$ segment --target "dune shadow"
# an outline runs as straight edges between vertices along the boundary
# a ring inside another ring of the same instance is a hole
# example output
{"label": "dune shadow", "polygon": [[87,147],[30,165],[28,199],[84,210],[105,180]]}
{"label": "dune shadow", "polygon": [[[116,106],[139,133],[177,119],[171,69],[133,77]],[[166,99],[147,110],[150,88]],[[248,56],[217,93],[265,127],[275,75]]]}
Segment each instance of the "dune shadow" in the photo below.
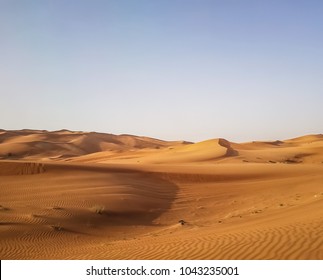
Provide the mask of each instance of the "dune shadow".
{"label": "dune shadow", "polygon": [[[156,219],[165,212],[169,210],[178,193],[178,186],[160,174],[122,166],[74,164],[41,164],[21,162],[9,163],[1,163],[6,168],[5,173],[21,175],[43,173],[42,176],[28,176],[32,186],[45,185],[40,193],[35,193],[35,207],[40,208],[36,201],[39,195],[43,201],[53,201],[53,206],[44,206],[45,214],[34,214],[33,217],[42,219],[41,224],[46,225],[59,225],[64,231],[87,233],[96,228],[126,226],[153,226]],[[29,191],[33,191],[32,187]]]}
{"label": "dune shadow", "polygon": [[[79,217],[74,217],[74,222],[79,219],[79,222],[84,222],[89,223],[94,227],[98,227],[135,226],[153,226],[156,219],[165,212],[169,210],[176,197],[178,190],[178,186],[170,181],[163,178],[155,174],[139,171],[130,172],[127,169],[124,173],[118,172],[114,177],[114,182],[118,185],[122,186],[122,197],[126,197],[123,200],[113,201],[114,194],[107,195],[106,201],[103,200],[101,205],[95,206],[87,211],[80,213]],[[132,184],[128,182],[132,180]]]}
{"label": "dune shadow", "polygon": [[[96,166],[90,165],[72,165],[74,164],[60,165],[51,164],[45,166],[48,173],[57,176],[61,176],[62,179],[83,174],[92,174],[94,179],[97,176],[104,178],[104,175],[108,175],[106,179],[102,179],[98,186],[90,184],[89,187],[87,200],[93,201],[92,205],[86,209],[70,209],[66,201],[66,207],[62,208],[55,206],[52,210],[59,209],[69,213],[64,217],[62,226],[66,228],[76,228],[79,226],[84,229],[105,227],[146,225],[153,226],[153,221],[165,212],[169,210],[178,192],[178,186],[166,178],[164,178],[159,174],[136,169],[100,165]],[[70,186],[76,191],[75,186]],[[75,196],[75,200],[81,199]]]}

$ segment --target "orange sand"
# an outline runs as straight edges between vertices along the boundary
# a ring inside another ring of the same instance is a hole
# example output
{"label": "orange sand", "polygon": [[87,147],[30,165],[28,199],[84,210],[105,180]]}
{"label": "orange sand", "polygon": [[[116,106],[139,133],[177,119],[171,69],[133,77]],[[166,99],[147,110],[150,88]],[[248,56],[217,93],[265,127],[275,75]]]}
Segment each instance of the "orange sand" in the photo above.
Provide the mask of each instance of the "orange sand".
{"label": "orange sand", "polygon": [[[224,139],[215,139],[197,143],[179,142],[168,142],[145,137],[78,132],[64,130],[53,132],[28,130],[16,131],[0,131],[0,259],[323,259],[323,135],[311,135],[283,141],[239,143],[232,143]],[[179,220],[185,221],[183,226]]]}

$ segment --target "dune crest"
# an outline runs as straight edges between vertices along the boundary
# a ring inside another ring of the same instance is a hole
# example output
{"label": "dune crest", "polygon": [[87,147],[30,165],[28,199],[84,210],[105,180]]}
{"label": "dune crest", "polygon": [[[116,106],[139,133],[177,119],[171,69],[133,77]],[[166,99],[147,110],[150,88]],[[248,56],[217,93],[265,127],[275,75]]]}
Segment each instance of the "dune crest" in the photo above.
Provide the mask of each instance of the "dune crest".
{"label": "dune crest", "polygon": [[223,146],[223,147],[227,148],[226,156],[235,156],[239,155],[239,152],[233,149],[230,142],[222,138],[220,138],[219,141],[219,145]]}

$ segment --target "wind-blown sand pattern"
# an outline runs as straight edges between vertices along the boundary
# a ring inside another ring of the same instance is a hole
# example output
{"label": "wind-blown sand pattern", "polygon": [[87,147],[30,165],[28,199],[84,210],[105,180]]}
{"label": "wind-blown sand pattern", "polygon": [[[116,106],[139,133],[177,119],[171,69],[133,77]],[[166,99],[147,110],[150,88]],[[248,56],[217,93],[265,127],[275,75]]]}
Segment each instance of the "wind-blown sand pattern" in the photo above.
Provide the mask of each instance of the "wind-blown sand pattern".
{"label": "wind-blown sand pattern", "polygon": [[213,139],[198,143],[164,141],[145,137],[78,132],[64,130],[53,132],[28,130],[14,131],[0,130],[0,259],[323,259],[323,135],[311,135],[283,141],[239,143],[233,143],[223,139]]}

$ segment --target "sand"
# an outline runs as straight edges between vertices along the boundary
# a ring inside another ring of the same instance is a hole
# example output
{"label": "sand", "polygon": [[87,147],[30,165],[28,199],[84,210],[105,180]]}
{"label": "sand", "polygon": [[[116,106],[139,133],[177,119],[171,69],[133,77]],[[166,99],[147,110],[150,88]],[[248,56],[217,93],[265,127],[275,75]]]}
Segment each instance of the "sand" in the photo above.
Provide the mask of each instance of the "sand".
{"label": "sand", "polygon": [[323,135],[310,135],[282,141],[261,141],[246,143],[233,143],[224,139],[213,139],[197,143],[178,141],[169,142],[151,138],[128,135],[116,135],[91,132],[76,132],[65,130],[52,132],[30,130],[10,131],[0,130],[0,259],[323,259]]}

